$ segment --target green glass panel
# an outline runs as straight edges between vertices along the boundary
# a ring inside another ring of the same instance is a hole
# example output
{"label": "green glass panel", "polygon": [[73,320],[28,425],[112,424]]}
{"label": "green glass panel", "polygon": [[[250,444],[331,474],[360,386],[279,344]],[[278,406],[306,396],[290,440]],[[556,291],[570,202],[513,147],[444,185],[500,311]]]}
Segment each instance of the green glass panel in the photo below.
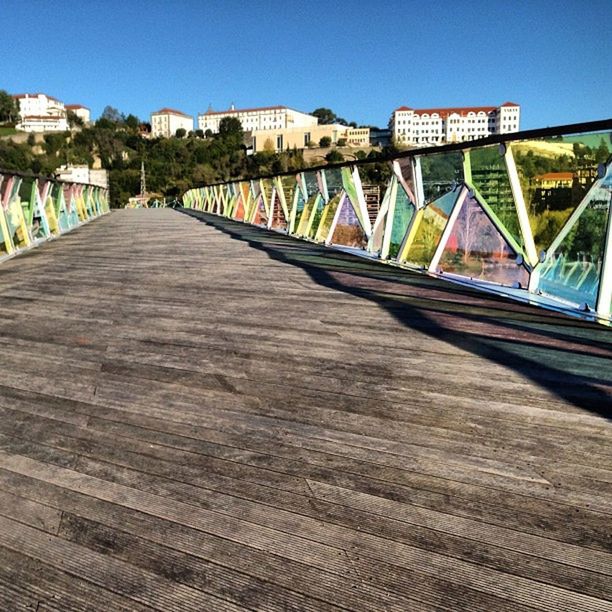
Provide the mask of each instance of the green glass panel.
{"label": "green glass panel", "polygon": [[487,215],[475,198],[467,198],[458,214],[439,263],[440,270],[476,279],[498,283],[509,286],[518,285],[526,287],[529,279],[527,271],[523,266],[516,263],[517,255]]}
{"label": "green glass panel", "polygon": [[342,171],[338,168],[339,169],[324,170],[325,177],[327,188],[328,196],[330,200],[343,189],[342,175]]}
{"label": "green glass panel", "polygon": [[317,191],[315,194],[310,197],[304,204],[297,225],[296,234],[303,236],[306,235],[307,230],[310,217],[313,210],[317,205],[320,198],[320,196]]}
{"label": "green glass panel", "polygon": [[498,146],[476,148],[468,152],[472,177],[472,183],[487,204],[495,214],[504,227],[519,245],[523,246],[524,243],[505,162]]}
{"label": "green glass panel", "polygon": [[583,199],[596,178],[598,165],[607,161],[612,149],[610,132],[602,133],[592,133],[513,142],[511,146],[537,250],[546,250],[553,241],[572,213]]}
{"label": "green glass panel", "polygon": [[588,204],[561,243],[553,252],[548,254],[540,272],[539,289],[544,293],[578,305],[587,304],[591,309],[595,309],[605,246],[606,231],[609,220],[612,191],[612,165],[610,165],[600,186],[591,188],[587,196]]}
{"label": "green glass panel", "polygon": [[415,210],[415,206],[410,200],[402,185],[398,182],[397,189],[395,196],[395,205],[393,217],[389,250],[389,258],[395,258],[398,254],[402,243],[410,223],[414,215]]}
{"label": "green glass panel", "polygon": [[334,244],[352,247],[364,248],[367,244],[367,237],[349,197],[347,196],[342,199],[341,208],[331,241]]}
{"label": "green glass panel", "polygon": [[464,181],[462,153],[456,152],[440,153],[436,154],[420,156],[420,161],[424,195],[426,204],[438,199],[446,193],[453,191],[457,183]]}
{"label": "green glass panel", "polygon": [[406,257],[406,261],[421,266],[428,266],[434,254],[446,226],[446,224],[459,195],[459,189],[447,193],[431,203],[424,209],[422,218],[417,229],[416,235]]}
{"label": "green glass panel", "polygon": [[307,237],[314,239],[317,233],[318,229],[322,216],[325,205],[325,201],[320,194],[317,198],[314,209],[311,213],[311,220],[310,229],[307,233]]}

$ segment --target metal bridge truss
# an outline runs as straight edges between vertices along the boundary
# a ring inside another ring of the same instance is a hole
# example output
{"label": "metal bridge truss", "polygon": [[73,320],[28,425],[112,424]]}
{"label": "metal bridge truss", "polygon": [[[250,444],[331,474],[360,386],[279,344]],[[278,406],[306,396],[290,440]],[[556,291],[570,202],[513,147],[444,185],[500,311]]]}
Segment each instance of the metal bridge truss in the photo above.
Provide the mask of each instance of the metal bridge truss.
{"label": "metal bridge truss", "polygon": [[0,171],[0,260],[6,258],[58,236],[94,218],[101,216],[109,211],[108,190],[97,186],[57,181],[49,178]]}
{"label": "metal bridge truss", "polygon": [[483,140],[426,149],[411,150],[382,162],[364,160],[310,169],[296,174],[283,174],[198,187],[185,192],[182,205],[360,254],[523,300],[609,323],[612,304],[612,225],[610,212],[612,188],[612,120],[498,136]]}

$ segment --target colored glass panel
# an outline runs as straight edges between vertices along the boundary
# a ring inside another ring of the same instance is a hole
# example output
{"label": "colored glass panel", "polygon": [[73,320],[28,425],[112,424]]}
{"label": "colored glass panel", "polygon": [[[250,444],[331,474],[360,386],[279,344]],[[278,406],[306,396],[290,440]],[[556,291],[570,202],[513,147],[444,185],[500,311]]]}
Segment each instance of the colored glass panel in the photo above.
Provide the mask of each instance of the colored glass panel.
{"label": "colored glass panel", "polygon": [[269,211],[271,200],[273,187],[273,183],[272,179],[262,179],[261,182],[262,192],[265,198],[265,206]]}
{"label": "colored glass panel", "polygon": [[348,195],[341,200],[341,207],[337,222],[331,239],[331,243],[338,245],[361,248],[365,248],[367,244],[367,237]]}
{"label": "colored glass panel", "polygon": [[325,202],[322,196],[319,195],[314,206],[310,217],[309,228],[306,235],[310,238],[314,239],[317,234],[318,228],[323,215],[323,211],[325,207]]}
{"label": "colored glass panel", "polygon": [[330,200],[343,189],[342,173],[342,169],[333,169],[329,170],[324,170],[326,184],[328,197]]}
{"label": "colored glass panel", "polygon": [[599,133],[559,136],[548,138],[513,142],[511,146],[536,246],[540,250],[546,250],[551,244],[573,212],[583,199],[596,178],[598,165],[607,161],[612,150],[611,133]]}
{"label": "colored glass panel", "polygon": [[318,192],[313,195],[305,202],[299,217],[296,234],[303,236],[307,233],[309,221],[312,213],[321,197]]}
{"label": "colored glass panel", "polygon": [[539,288],[542,292],[579,305],[586,304],[593,310],[596,305],[598,288],[604,253],[607,226],[609,221],[612,192],[612,166],[609,166],[606,174],[599,186],[591,188],[587,197],[587,205],[560,244],[553,252],[548,254],[540,272]]}
{"label": "colored glass panel", "polygon": [[308,198],[319,192],[319,185],[316,172],[305,172],[303,176],[304,176],[304,182],[307,192]]}
{"label": "colored glass panel", "polygon": [[476,199],[467,197],[464,202],[455,222],[439,263],[440,270],[476,279],[494,282],[509,286],[519,283],[522,287],[526,287],[529,279],[527,271],[523,266],[516,263],[517,255],[484,211]]}
{"label": "colored glass panel", "polygon": [[335,215],[343,197],[343,193],[337,193],[328,203],[325,207],[321,221],[318,228],[318,232],[316,238],[321,241],[326,241],[332,226]]}
{"label": "colored glass panel", "polygon": [[459,189],[449,192],[431,203],[425,208],[414,238],[406,256],[406,261],[421,266],[428,266],[434,254],[447,223],[448,219],[457,200],[459,193]]}
{"label": "colored glass panel", "polygon": [[421,172],[423,185],[424,199],[426,204],[438,199],[445,194],[454,190],[457,183],[464,181],[463,168],[463,161],[462,154],[456,150],[452,152],[435,154],[420,157]]}
{"label": "colored glass panel", "polygon": [[396,160],[399,167],[402,179],[410,191],[415,194],[414,178],[413,173],[412,160],[408,158],[401,158]]}
{"label": "colored glass panel", "polygon": [[282,230],[287,230],[287,220],[283,210],[278,192],[274,189],[273,202],[272,200],[271,212],[272,218],[271,223],[271,227],[275,229]]}
{"label": "colored glass panel", "polygon": [[520,245],[524,244],[510,182],[504,158],[498,146],[476,148],[466,153],[469,157],[473,185],[510,235]]}
{"label": "colored glass panel", "polygon": [[402,185],[398,183],[395,195],[395,208],[394,206],[388,257],[393,258],[397,257],[402,243],[415,212],[415,206],[410,200]]}

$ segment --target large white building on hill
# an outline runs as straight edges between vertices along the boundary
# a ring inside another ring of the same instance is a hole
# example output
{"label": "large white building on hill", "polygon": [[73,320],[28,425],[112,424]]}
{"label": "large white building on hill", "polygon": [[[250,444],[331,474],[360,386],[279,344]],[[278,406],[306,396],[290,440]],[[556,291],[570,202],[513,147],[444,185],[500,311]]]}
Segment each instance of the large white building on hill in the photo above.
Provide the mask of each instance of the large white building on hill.
{"label": "large white building on hill", "polygon": [[275,106],[241,109],[235,109],[233,105],[226,111],[214,111],[209,109],[207,112],[198,114],[198,128],[205,132],[210,129],[214,133],[218,133],[221,120],[227,117],[234,117],[239,119],[245,132],[265,130],[279,130],[289,128],[296,128],[318,125],[318,117],[283,106]]}
{"label": "large white building on hill", "polygon": [[194,129],[194,122],[193,117],[175,109],[167,108],[163,108],[158,111],[151,113],[151,133],[152,137],[164,137],[168,138],[176,135],[177,129],[184,129],[187,134]]}
{"label": "large white building on hill", "polygon": [[498,107],[491,106],[418,109],[402,106],[395,110],[390,118],[389,125],[395,143],[399,145],[426,146],[473,140],[496,134],[501,134],[520,131],[520,105],[510,102],[506,102]]}
{"label": "large white building on hill", "polygon": [[63,131],[68,129],[67,114],[64,103],[57,99],[42,93],[27,93],[13,95],[13,98],[17,100],[19,105],[19,113],[20,119],[16,126],[16,129],[28,132],[38,132]]}

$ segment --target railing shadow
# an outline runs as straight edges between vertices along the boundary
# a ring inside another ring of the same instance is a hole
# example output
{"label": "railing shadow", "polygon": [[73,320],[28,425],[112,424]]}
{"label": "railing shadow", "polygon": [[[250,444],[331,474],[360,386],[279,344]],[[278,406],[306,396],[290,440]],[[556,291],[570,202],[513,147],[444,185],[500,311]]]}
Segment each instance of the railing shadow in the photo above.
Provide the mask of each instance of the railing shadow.
{"label": "railing shadow", "polygon": [[511,368],[547,391],[581,409],[612,421],[612,333],[604,327],[453,284],[442,280],[395,268],[288,236],[221,217],[187,209],[179,210],[263,252],[272,259],[302,268],[319,285],[376,302],[403,325],[495,363]]}

